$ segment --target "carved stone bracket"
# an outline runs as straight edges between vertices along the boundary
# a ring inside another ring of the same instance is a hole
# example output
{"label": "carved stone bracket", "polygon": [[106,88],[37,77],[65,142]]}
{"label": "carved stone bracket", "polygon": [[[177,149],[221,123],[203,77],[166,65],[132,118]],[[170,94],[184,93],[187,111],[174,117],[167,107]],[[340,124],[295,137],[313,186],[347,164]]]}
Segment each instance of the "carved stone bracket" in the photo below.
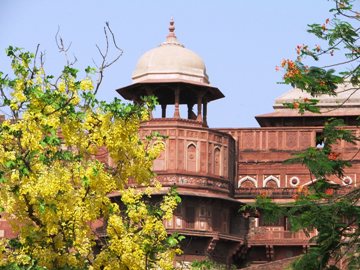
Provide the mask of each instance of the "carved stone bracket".
{"label": "carved stone bracket", "polygon": [[272,245],[266,245],[266,255],[267,259],[272,260],[274,259],[274,249]]}
{"label": "carved stone bracket", "polygon": [[230,249],[227,257],[227,263],[230,264],[232,260],[232,257],[236,255],[236,254],[240,254],[241,257],[241,255],[244,251],[242,250],[246,249],[243,247],[245,247],[243,242],[239,242],[234,244],[233,248]]}
{"label": "carved stone bracket", "polygon": [[215,236],[213,237],[209,240],[209,241],[206,251],[207,254],[211,254],[215,249],[217,243],[219,239],[219,238]]}
{"label": "carved stone bracket", "polygon": [[305,255],[308,251],[309,247],[308,245],[303,245],[303,252]]}

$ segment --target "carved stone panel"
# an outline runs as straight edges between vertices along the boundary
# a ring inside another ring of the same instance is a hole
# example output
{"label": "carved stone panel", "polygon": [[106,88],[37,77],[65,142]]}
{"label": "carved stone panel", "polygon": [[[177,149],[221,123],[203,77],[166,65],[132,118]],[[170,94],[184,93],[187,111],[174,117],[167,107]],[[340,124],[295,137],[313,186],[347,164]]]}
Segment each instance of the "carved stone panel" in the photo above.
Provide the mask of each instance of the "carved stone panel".
{"label": "carved stone panel", "polygon": [[213,145],[214,144],[210,143],[208,145],[208,172],[209,174],[213,174],[214,173],[213,166]]}
{"label": "carved stone panel", "polygon": [[[177,162],[177,166],[178,170],[185,170],[185,166],[184,162],[185,158],[185,155],[184,150],[185,152],[184,140],[182,139],[178,139],[178,151],[177,156],[178,154]],[[173,155],[175,153],[169,153]]]}
{"label": "carved stone panel", "polygon": [[287,132],[286,135],[286,148],[289,149],[295,149],[297,148],[298,140],[298,133],[296,132]]}
{"label": "carved stone panel", "polygon": [[278,143],[277,132],[275,131],[270,131],[267,133],[268,141],[268,149],[276,149],[278,147]]}
{"label": "carved stone panel", "polygon": [[176,162],[177,164],[176,155],[176,140],[172,139],[169,139],[169,169],[174,170],[176,169]]}
{"label": "carved stone panel", "polygon": [[206,173],[207,168],[207,157],[206,146],[207,146],[206,142],[201,142],[200,145],[200,172],[202,173]]}
{"label": "carved stone panel", "polygon": [[300,149],[304,149],[311,146],[312,145],[311,138],[312,140],[311,132],[300,132],[299,141],[299,145]]}
{"label": "carved stone panel", "polygon": [[251,132],[245,131],[242,134],[242,148],[245,149],[253,149],[254,147],[255,140],[254,139],[254,133],[250,131]]}

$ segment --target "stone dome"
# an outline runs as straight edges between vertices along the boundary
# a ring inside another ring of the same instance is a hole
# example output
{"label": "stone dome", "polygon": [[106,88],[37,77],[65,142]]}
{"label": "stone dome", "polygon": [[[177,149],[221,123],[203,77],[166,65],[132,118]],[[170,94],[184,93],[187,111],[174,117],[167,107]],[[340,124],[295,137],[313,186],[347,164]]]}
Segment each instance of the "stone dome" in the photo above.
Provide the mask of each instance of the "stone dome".
{"label": "stone dome", "polygon": [[360,91],[350,83],[346,82],[345,83],[338,85],[338,87],[335,91],[337,95],[336,96],[326,95],[320,95],[316,97],[312,97],[309,93],[305,92],[298,88],[294,88],[275,99],[274,109],[281,109],[284,107],[283,103],[290,103],[296,100],[302,100],[305,98],[314,98],[319,100],[318,106],[321,108],[341,107],[343,108],[360,107]]}
{"label": "stone dome", "polygon": [[170,21],[169,33],[165,41],[157,47],[150,50],[141,56],[132,75],[133,83],[150,82],[163,82],[167,81],[172,82],[185,82],[205,85],[209,85],[209,80],[206,71],[205,65],[202,59],[194,52],[186,48],[178,41],[174,32],[175,29],[173,20]]}

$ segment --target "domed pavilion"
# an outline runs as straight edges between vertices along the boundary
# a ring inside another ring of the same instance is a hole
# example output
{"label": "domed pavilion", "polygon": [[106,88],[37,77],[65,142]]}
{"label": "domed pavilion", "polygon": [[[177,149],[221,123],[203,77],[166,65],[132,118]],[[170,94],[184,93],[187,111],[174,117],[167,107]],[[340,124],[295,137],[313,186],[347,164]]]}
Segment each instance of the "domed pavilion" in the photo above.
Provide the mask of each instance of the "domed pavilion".
{"label": "domed pavilion", "polygon": [[[162,109],[162,118],[169,118],[180,119],[180,114],[179,105],[183,104],[187,105],[188,109],[187,119],[199,121],[203,126],[207,126],[207,103],[225,97],[219,89],[210,85],[204,62],[197,54],[187,48],[179,42],[175,34],[174,20],[171,20],[168,34],[165,41],[155,48],[148,51],[141,56],[132,75],[133,84],[117,90],[125,99],[141,103],[141,96],[156,96]],[[168,105],[175,105],[173,116],[167,117],[166,110]],[[193,114],[193,105],[197,105],[197,115]]]}

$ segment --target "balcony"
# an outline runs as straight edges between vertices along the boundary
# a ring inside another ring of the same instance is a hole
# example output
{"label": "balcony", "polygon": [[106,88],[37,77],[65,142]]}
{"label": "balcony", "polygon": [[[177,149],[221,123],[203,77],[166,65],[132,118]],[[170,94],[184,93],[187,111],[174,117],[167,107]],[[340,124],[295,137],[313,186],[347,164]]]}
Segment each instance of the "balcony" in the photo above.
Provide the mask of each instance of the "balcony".
{"label": "balcony", "polygon": [[284,230],[283,227],[257,227],[249,234],[248,238],[248,242],[249,246],[264,245],[294,245],[299,246],[297,245],[306,246],[311,244],[309,242],[312,237],[317,236],[315,231],[310,233],[309,237],[302,231],[293,232],[293,231]]}

